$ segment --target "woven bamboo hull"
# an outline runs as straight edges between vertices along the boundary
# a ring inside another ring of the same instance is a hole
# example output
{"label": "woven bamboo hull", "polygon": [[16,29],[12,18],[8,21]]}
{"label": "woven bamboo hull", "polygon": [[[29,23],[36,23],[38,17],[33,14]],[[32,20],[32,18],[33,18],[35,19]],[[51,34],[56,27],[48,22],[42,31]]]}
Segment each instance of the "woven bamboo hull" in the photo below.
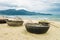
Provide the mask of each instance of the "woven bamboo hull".
{"label": "woven bamboo hull", "polygon": [[[25,26],[27,31],[33,33],[38,34],[42,34],[47,32],[49,28],[49,26],[46,26],[40,27],[39,24],[36,28],[35,24],[33,24],[29,25],[28,22]],[[30,26],[33,25],[35,26]]]}
{"label": "woven bamboo hull", "polygon": [[22,26],[23,25],[23,21],[7,21],[7,24],[10,26]]}
{"label": "woven bamboo hull", "polygon": [[8,19],[0,19],[0,24],[6,23],[6,20]]}

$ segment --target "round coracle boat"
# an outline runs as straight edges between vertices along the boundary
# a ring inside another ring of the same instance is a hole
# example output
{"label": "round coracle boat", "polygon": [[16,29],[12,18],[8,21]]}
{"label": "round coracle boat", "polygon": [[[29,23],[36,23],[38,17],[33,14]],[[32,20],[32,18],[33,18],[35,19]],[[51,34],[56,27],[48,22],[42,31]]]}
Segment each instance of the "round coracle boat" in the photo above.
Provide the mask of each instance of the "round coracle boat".
{"label": "round coracle boat", "polygon": [[16,19],[8,19],[7,22],[8,25],[11,26],[22,26],[23,24],[23,20],[19,19],[20,20]]}
{"label": "round coracle boat", "polygon": [[37,23],[27,23],[25,26],[27,31],[33,33],[38,34],[42,34],[47,32],[50,26],[48,25],[43,24],[45,25]]}

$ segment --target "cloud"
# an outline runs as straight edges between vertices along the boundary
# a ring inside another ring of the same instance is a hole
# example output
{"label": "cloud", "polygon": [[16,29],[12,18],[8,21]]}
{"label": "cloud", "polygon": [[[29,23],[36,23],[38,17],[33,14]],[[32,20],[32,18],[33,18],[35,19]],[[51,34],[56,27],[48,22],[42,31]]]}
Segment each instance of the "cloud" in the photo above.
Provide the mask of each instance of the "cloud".
{"label": "cloud", "polygon": [[17,7],[19,6],[14,4],[13,5],[12,0],[0,0],[0,10],[12,9],[16,8]]}
{"label": "cloud", "polygon": [[58,12],[60,10],[59,6],[60,8],[60,2],[59,4],[60,0],[0,0],[0,8],[3,9],[7,9],[8,8],[9,9],[10,8],[19,10],[17,9],[26,9],[32,11],[39,12],[43,12],[47,13],[52,12]]}
{"label": "cloud", "polygon": [[2,3],[0,3],[0,6],[9,7],[13,8],[14,7],[16,9],[21,9],[22,8],[27,9],[31,11],[41,11],[45,9],[49,8],[48,4],[45,3],[40,1],[41,0],[8,0],[10,1],[5,0],[7,1],[2,1]]}
{"label": "cloud", "polygon": [[52,3],[51,6],[51,8],[46,11],[53,13],[60,14],[60,3]]}
{"label": "cloud", "polygon": [[40,0],[19,0],[21,1],[17,0],[16,4],[20,7],[15,9],[23,8],[27,9],[31,11],[41,12],[46,10],[51,7],[49,5],[48,3],[45,3]]}
{"label": "cloud", "polygon": [[17,7],[19,6],[11,4],[5,3],[0,3],[0,6],[11,7]]}

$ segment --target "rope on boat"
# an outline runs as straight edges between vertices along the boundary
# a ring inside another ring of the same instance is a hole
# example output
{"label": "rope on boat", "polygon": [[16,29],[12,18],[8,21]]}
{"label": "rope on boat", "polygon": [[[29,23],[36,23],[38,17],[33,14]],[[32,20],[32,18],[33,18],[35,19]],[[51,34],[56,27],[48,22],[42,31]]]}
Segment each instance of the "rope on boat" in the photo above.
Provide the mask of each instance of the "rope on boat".
{"label": "rope on boat", "polygon": [[56,26],[56,25],[50,24],[53,26],[57,28],[60,28]]}
{"label": "rope on boat", "polygon": [[[46,22],[50,23],[50,25],[55,26],[53,27],[59,28],[59,27],[53,24],[51,24],[53,22],[48,22],[50,21],[43,19],[45,20],[41,20],[38,22]],[[30,19],[28,20],[32,23],[34,22]]]}
{"label": "rope on boat", "polygon": [[60,28],[55,25],[50,23],[52,23],[53,22],[49,22],[49,21],[45,19],[40,21],[41,22],[47,22],[51,24],[49,25],[55,26],[53,27]]}

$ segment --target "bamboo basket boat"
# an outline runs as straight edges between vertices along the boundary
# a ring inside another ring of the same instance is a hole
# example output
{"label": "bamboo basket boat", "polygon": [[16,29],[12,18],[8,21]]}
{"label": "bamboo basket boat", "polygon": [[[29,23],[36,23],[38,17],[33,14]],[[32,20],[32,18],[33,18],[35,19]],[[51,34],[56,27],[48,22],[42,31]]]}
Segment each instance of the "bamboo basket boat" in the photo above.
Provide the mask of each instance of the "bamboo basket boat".
{"label": "bamboo basket boat", "polygon": [[6,23],[6,19],[7,21],[8,19],[2,16],[1,18],[0,16],[0,24]]}
{"label": "bamboo basket boat", "polygon": [[27,23],[25,26],[26,30],[29,32],[37,34],[42,34],[47,32],[50,26],[49,25],[45,25],[44,23],[44,25],[37,23]]}
{"label": "bamboo basket boat", "polygon": [[6,23],[6,20],[8,19],[0,19],[0,24]]}
{"label": "bamboo basket boat", "polygon": [[23,25],[23,21],[20,17],[20,19],[9,19],[7,20],[7,24],[10,26],[22,26]]}

